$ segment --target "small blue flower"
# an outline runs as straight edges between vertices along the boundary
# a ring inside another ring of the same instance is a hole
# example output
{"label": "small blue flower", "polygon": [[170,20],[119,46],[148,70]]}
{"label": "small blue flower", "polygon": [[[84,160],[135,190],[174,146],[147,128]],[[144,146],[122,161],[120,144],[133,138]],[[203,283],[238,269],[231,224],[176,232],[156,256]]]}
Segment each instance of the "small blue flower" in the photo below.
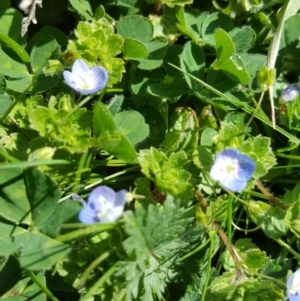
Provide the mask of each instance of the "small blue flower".
{"label": "small blue flower", "polygon": [[287,295],[290,301],[300,301],[300,269],[299,269],[291,275],[288,279],[287,284]]}
{"label": "small blue flower", "polygon": [[248,182],[251,178],[255,170],[256,166],[255,162],[249,157],[243,154],[239,151],[235,149],[226,149],[218,154],[215,159],[214,164],[211,169],[210,172],[211,177],[216,181],[218,181],[223,188],[236,192],[243,191],[246,187]]}
{"label": "small blue flower", "polygon": [[104,67],[100,66],[89,68],[85,62],[81,59],[77,59],[74,63],[72,67],[72,72],[68,71],[63,71],[63,76],[67,84],[76,91],[82,94],[86,95],[91,94],[103,89],[107,85],[108,79],[108,75],[107,71]]}
{"label": "small blue flower", "polygon": [[286,88],[282,90],[281,95],[279,99],[279,103],[282,104],[287,104],[285,103],[295,100],[298,96],[299,98],[300,89],[300,85],[297,83],[293,83],[295,84],[292,84]]}
{"label": "small blue flower", "polygon": [[123,190],[116,192],[112,189],[106,186],[99,186],[92,191],[88,198],[87,204],[80,212],[78,217],[81,222],[87,224],[92,224],[98,222],[104,223],[108,223],[116,221],[122,214],[126,203],[126,199],[127,191]]}

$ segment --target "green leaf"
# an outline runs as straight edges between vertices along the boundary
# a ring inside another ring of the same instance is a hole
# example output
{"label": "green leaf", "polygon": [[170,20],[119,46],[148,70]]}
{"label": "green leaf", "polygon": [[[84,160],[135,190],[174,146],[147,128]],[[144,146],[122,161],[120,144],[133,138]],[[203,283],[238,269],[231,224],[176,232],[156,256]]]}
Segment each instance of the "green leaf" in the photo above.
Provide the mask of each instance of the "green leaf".
{"label": "green leaf", "polygon": [[0,171],[0,183],[1,189],[0,198],[1,216],[8,220],[16,223],[31,224],[30,204],[27,197],[26,192],[26,187],[24,182],[23,173],[21,169],[15,168],[17,169],[8,169]]}
{"label": "green leaf", "polygon": [[224,199],[225,198],[218,197],[217,199],[212,201],[208,207],[207,210],[206,214],[210,217],[217,221],[223,222],[226,217],[228,204],[228,200]]}
{"label": "green leaf", "polygon": [[180,62],[179,56],[182,52],[182,47],[178,45],[174,45],[169,47],[165,56],[163,65],[165,70],[167,74],[164,79],[163,83],[152,84],[148,88],[148,90],[152,95],[164,98],[167,98],[176,101],[180,96],[189,91],[189,88],[181,72],[169,65],[169,62],[179,66]]}
{"label": "green leaf", "polygon": [[32,79],[30,75],[28,74],[27,73],[24,77],[12,79],[7,80],[7,88],[14,91],[19,92],[21,93],[27,91],[25,90],[29,90],[32,84]]}
{"label": "green leaf", "polygon": [[[0,98],[2,95],[3,97],[6,91],[6,87],[7,87],[6,81],[4,77],[5,76],[0,75]],[[0,105],[0,110],[3,110],[1,107]]]}
{"label": "green leaf", "polygon": [[213,136],[215,137],[214,141],[217,145],[217,149],[221,151],[227,147],[239,148],[239,147],[242,143],[244,139],[244,132],[240,127],[239,125],[235,125],[234,123],[230,122],[221,122],[221,128],[219,131],[219,135],[217,136]]}
{"label": "green leaf", "polygon": [[21,78],[25,77],[30,75],[29,74],[27,68],[25,64],[20,63],[12,58],[1,48],[0,51],[0,73],[8,76],[14,78]]}
{"label": "green leaf", "polygon": [[114,121],[117,127],[119,133],[123,135],[128,139],[130,143],[134,145],[140,142],[146,138],[149,134],[149,127],[145,122],[143,115],[136,111],[126,111],[118,113],[114,117]]}
{"label": "green leaf", "polygon": [[164,80],[164,73],[159,69],[155,69],[150,71],[146,70],[137,69],[134,74],[134,76],[131,87],[132,90],[135,94],[144,98],[148,96],[149,96],[148,87],[153,84],[158,83]]}
{"label": "green leaf", "polygon": [[292,56],[295,58],[297,58],[300,52],[298,46],[299,41],[299,37],[297,28],[299,28],[300,24],[300,14],[295,14],[297,15],[292,16],[286,20],[285,19],[283,30],[281,37],[279,49],[279,54],[282,56]]}
{"label": "green leaf", "polygon": [[33,83],[31,84],[33,85],[32,92],[34,94],[38,94],[49,90],[58,85],[58,84],[60,80],[60,76],[56,75],[51,76],[47,76],[43,74],[38,74],[37,76],[33,76],[32,79]]}
{"label": "green leaf", "polygon": [[79,109],[66,120],[68,113],[65,109],[56,110],[55,108],[49,109],[44,107],[40,107],[29,112],[29,119],[31,128],[39,132],[42,137],[47,137],[57,145],[58,147],[67,149],[70,153],[79,153],[86,152],[91,143],[90,139],[91,117],[91,113],[84,108]]}
{"label": "green leaf", "polygon": [[31,51],[35,44],[36,46],[38,42],[39,41],[44,37],[48,36],[52,36],[57,42],[60,46],[66,48],[68,43],[68,37],[62,31],[55,27],[49,26],[45,26],[40,29],[30,40],[27,47],[29,53]]}
{"label": "green leaf", "polygon": [[[1,299],[7,301],[24,301],[28,300],[35,301],[45,301],[46,297],[45,293],[42,293],[41,288],[34,282],[30,276],[28,276],[27,272],[21,269],[18,263],[14,257],[10,256],[2,268],[0,272],[0,277],[2,280],[0,285],[0,289]],[[44,286],[46,286],[46,280],[43,272],[39,272],[36,276],[39,282]]]}
{"label": "green leaf", "polygon": [[201,17],[198,18],[190,12],[185,11],[182,7],[178,8],[177,9],[176,17],[179,23],[177,26],[179,30],[189,37],[194,41],[196,41],[200,39],[200,35],[197,29],[197,23],[198,21]]}
{"label": "green leaf", "polygon": [[166,135],[164,148],[167,153],[178,152],[183,150],[190,159],[195,150],[198,143],[199,135],[198,136],[199,127],[198,120],[196,114],[192,109],[188,108],[178,108],[170,115],[170,124]]}
{"label": "green leaf", "polygon": [[1,244],[0,252],[0,256],[7,256],[13,253],[18,250],[18,248],[28,241],[30,234],[28,231],[20,227],[13,225],[11,225],[0,222],[0,246]]}
{"label": "green leaf", "polygon": [[33,46],[31,54],[31,65],[33,72],[37,73],[41,73],[43,68],[46,64],[49,59],[55,59],[57,56],[59,52],[59,45],[56,41],[52,36],[45,36],[38,40],[36,45]]}
{"label": "green leaf", "polygon": [[[250,79],[249,86],[252,91],[261,91],[261,89],[258,83],[258,76],[259,72],[266,62],[266,56],[259,54],[243,54],[242,53],[241,58],[243,61],[248,73],[250,77]],[[270,78],[268,78],[267,82],[270,83]]]}
{"label": "green leaf", "polygon": [[233,23],[231,18],[224,14],[220,13],[213,13],[209,15],[208,15],[204,21],[203,22],[201,27],[202,33],[202,37],[205,42],[210,44],[213,45],[217,45],[217,40],[215,43],[214,36],[215,32],[220,29],[222,31],[226,32],[230,32],[234,27]]}
{"label": "green leaf", "polygon": [[28,169],[24,172],[28,201],[29,199],[31,209],[33,224],[38,227],[51,215],[52,215],[56,207],[61,194],[59,186],[55,183],[45,174],[37,169]]}
{"label": "green leaf", "polygon": [[4,114],[6,111],[11,105],[13,100],[11,96],[10,95],[6,95],[0,94],[0,114]]}
{"label": "green leaf", "polygon": [[283,203],[287,205],[290,205],[288,209],[287,210],[285,218],[285,222],[288,226],[290,230],[291,231],[298,237],[300,237],[300,221],[298,217],[300,213],[300,183],[298,183],[293,189],[292,191],[288,190],[285,193],[283,197]]}
{"label": "green leaf", "polygon": [[124,42],[124,48],[123,53],[124,51],[124,57],[127,59],[144,58],[148,56],[149,55],[147,47],[142,43],[132,38],[126,38]]}
{"label": "green leaf", "polygon": [[[0,32],[3,34],[7,36],[17,43],[22,46],[25,46],[26,42],[26,36],[22,37],[21,35],[21,31],[22,23],[23,16],[21,12],[13,8],[8,8],[3,15],[0,16]],[[1,1],[1,9],[2,7],[2,2],[4,1]]]}
{"label": "green leaf", "polygon": [[96,146],[97,146],[107,151],[118,158],[123,160],[129,163],[137,163],[137,155],[135,150],[133,146],[128,140],[126,137],[118,133],[113,133],[105,132],[98,137],[96,141]]}
{"label": "green leaf", "polygon": [[229,300],[233,301],[238,300],[242,300],[246,301],[257,300],[257,296],[262,296],[263,300],[284,300],[284,296],[282,290],[272,281],[267,279],[261,280],[260,278],[249,276],[251,277],[247,277],[244,273],[239,273],[235,271],[226,272],[212,281],[209,288],[212,294],[213,301],[218,301]]}
{"label": "green leaf", "polygon": [[125,136],[118,132],[117,127],[115,123],[114,118],[106,106],[102,103],[98,102],[94,109],[94,122],[95,142],[95,146],[99,147],[105,150],[119,158],[124,160],[130,163],[136,163],[136,152],[132,144],[128,140]]}
{"label": "green leaf", "polygon": [[46,136],[46,135],[49,131],[48,123],[49,125],[54,124],[54,115],[50,109],[44,107],[40,107],[30,112],[29,117],[31,125],[32,128],[39,132],[41,136]]}
{"label": "green leaf", "polygon": [[193,0],[161,0],[162,4],[165,4],[170,7],[173,7],[177,5],[180,6],[184,6],[188,4],[192,4],[193,2]]}
{"label": "green leaf", "polygon": [[29,63],[30,61],[30,57],[23,47],[19,45],[19,44],[12,39],[6,35],[0,32],[0,39],[4,44],[5,42],[6,46],[12,49],[24,63]]}
{"label": "green leaf", "polygon": [[236,249],[239,255],[247,267],[251,270],[255,272],[264,267],[268,260],[265,252],[261,251],[254,243],[252,243],[250,238],[244,238],[236,241],[235,246]]}
{"label": "green leaf", "polygon": [[[189,42],[185,44],[183,51],[180,55],[180,63],[181,69],[188,73],[189,73],[198,78],[202,80],[204,79],[205,58],[201,47],[194,43],[190,42]],[[193,80],[188,76],[184,74],[186,82],[187,82],[189,87],[194,91],[198,91],[203,89],[202,85]]]}
{"label": "green leaf", "polygon": [[128,282],[128,298],[140,299],[138,296],[145,300],[155,300],[151,291],[155,291],[156,296],[160,298],[169,279],[166,269],[170,272],[175,268],[176,260],[183,252],[187,252],[188,243],[183,237],[188,237],[192,219],[191,211],[186,213],[183,207],[181,207],[179,202],[175,202],[172,197],[169,196],[162,206],[150,204],[146,210],[141,205],[136,208],[135,212],[129,211],[124,212],[125,228],[128,237],[123,244],[126,252],[130,259],[126,273],[126,278]]}
{"label": "green leaf", "polygon": [[[167,128],[165,120],[163,116],[160,111],[159,111],[152,105],[143,105],[143,106],[139,108],[140,113],[142,114],[145,119],[146,124],[148,124],[150,132],[146,140],[142,141],[137,147],[140,149],[148,148],[151,146],[157,147],[158,146],[164,141]],[[154,119],[153,116],[157,116]]]}
{"label": "green leaf", "polygon": [[184,152],[172,153],[169,158],[162,152],[159,151],[152,147],[151,146],[150,150],[141,150],[138,157],[138,160],[141,166],[143,173],[158,186],[159,189],[166,194],[169,194],[186,199],[192,195],[193,191],[193,187],[190,182],[191,174],[187,171],[189,167],[190,163],[185,153]]}
{"label": "green leaf", "polygon": [[174,101],[178,100],[178,98],[184,94],[189,91],[189,89],[183,77],[178,76],[174,78],[168,77],[166,77],[164,83],[156,84],[149,86],[148,91],[153,95],[158,97],[170,99],[170,100]]}
{"label": "green leaf", "polygon": [[115,95],[111,100],[107,107],[112,115],[115,116],[120,110],[122,106],[124,100],[124,96],[122,95]]}
{"label": "green leaf", "polygon": [[229,35],[223,30],[219,28],[215,31],[215,35],[217,55],[217,60],[214,62],[213,67],[216,70],[221,70],[225,71],[228,76],[232,79],[240,83],[245,84],[249,82],[250,78],[248,73],[240,56],[236,54],[235,46]]}
{"label": "green leaf", "polygon": [[267,204],[260,201],[250,201],[247,206],[249,215],[254,222],[261,227],[264,232],[268,237],[273,238],[279,238],[287,233],[288,227],[284,220],[285,212],[281,208],[275,207],[271,207]]}
{"label": "green leaf", "polygon": [[272,168],[276,163],[276,159],[272,151],[270,145],[271,143],[270,138],[259,136],[252,138],[247,139],[247,141],[243,142],[239,149],[244,153],[252,158],[256,163],[256,169],[254,174],[254,178],[258,179],[265,175],[271,167]]}
{"label": "green leaf", "polygon": [[71,200],[69,201],[65,201],[58,204],[53,212],[47,219],[44,223],[39,226],[39,230],[44,234],[53,238],[58,236],[64,229],[62,229],[62,224],[71,223],[77,223],[78,221],[78,214],[82,206],[79,202],[75,202]]}
{"label": "green leaf", "polygon": [[151,22],[146,18],[136,15],[132,15],[134,16],[128,16],[122,17],[119,21],[117,25],[117,33],[124,37],[125,39],[130,38],[138,41],[142,43],[146,43],[152,40],[153,38],[153,26]]}
{"label": "green leaf", "polygon": [[104,133],[104,132],[115,133],[117,128],[115,124],[114,119],[112,115],[106,106],[101,102],[97,102],[94,108],[94,113],[93,124],[95,136],[97,137]]}
{"label": "green leaf", "polygon": [[123,47],[124,39],[121,35],[114,33],[114,28],[113,24],[109,22],[105,16],[103,16],[98,20],[94,20],[91,22],[79,22],[75,32],[77,39],[76,41],[69,41],[68,47],[66,53],[75,58],[82,58],[94,66],[96,57],[104,68],[105,67],[109,74],[109,78],[108,87],[110,87],[114,84],[120,82],[122,78],[122,73],[125,72],[124,63],[123,59],[116,57],[121,51]]}
{"label": "green leaf", "polygon": [[203,168],[205,171],[209,172],[212,166],[214,161],[212,155],[212,154],[208,149],[201,145],[197,147],[198,153],[198,158],[197,156],[198,161],[194,162],[198,165],[199,168]]}
{"label": "green leaf", "polygon": [[207,129],[206,127],[202,133],[200,142],[201,146],[212,146],[213,144],[213,142],[218,135],[218,132],[215,130],[209,127]]}
{"label": "green leaf", "polygon": [[65,256],[67,255],[70,250],[69,246],[58,241],[52,239],[42,234],[36,233],[31,233],[30,239],[27,244],[25,244],[23,249],[19,258],[20,264],[24,269],[31,270],[43,270],[49,268],[56,263]]}
{"label": "green leaf", "polygon": [[70,3],[77,12],[81,15],[87,20],[91,20],[93,19],[92,17],[93,15],[91,5],[89,1],[87,0],[70,0]]}
{"label": "green leaf", "polygon": [[233,43],[234,43],[235,47],[237,53],[247,52],[252,46],[254,43],[256,38],[255,31],[249,27],[244,27],[242,28],[237,30],[234,32],[235,33],[230,35]]}
{"label": "green leaf", "polygon": [[147,70],[151,70],[157,68],[162,65],[164,55],[166,51],[167,45],[168,44],[166,39],[162,38],[158,38],[146,43],[145,44],[148,50],[149,55],[146,58],[136,59],[134,61],[139,69]]}

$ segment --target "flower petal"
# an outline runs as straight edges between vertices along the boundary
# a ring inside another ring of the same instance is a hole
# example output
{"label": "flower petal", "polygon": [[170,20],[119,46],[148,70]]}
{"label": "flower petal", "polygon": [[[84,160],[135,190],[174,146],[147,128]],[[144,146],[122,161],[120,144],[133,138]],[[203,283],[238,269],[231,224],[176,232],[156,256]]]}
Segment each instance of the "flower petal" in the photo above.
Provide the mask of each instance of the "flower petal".
{"label": "flower petal", "polygon": [[300,301],[300,269],[299,269],[291,275],[288,279],[287,284],[287,294],[290,301]]}
{"label": "flower petal", "polygon": [[295,100],[298,96],[299,98],[300,89],[300,85],[297,83],[293,83],[295,84],[292,84],[286,88],[282,90],[281,95],[279,99],[279,103],[282,104],[287,104],[285,103]]}
{"label": "flower petal", "polygon": [[256,165],[253,159],[245,155],[241,154],[240,155],[238,159],[240,168],[239,169],[239,179],[243,179],[245,181],[249,181],[254,173],[256,166]]}
{"label": "flower petal", "polygon": [[247,183],[251,178],[255,170],[256,165],[253,159],[243,154],[237,150],[229,148],[219,153],[216,157],[213,165],[210,171],[211,177],[216,181],[218,181],[223,188],[228,189],[232,191],[237,192],[241,191],[245,189],[247,185]]}
{"label": "flower petal", "polygon": [[84,206],[79,213],[78,218],[80,222],[87,224],[92,224],[96,222],[99,222],[99,219],[97,215],[97,211],[93,210],[88,206]]}
{"label": "flower petal", "polygon": [[72,67],[72,73],[79,75],[83,75],[89,72],[89,68],[87,64],[82,60],[81,59],[77,59],[74,63]]}
{"label": "flower petal", "polygon": [[75,75],[74,77],[74,74],[69,71],[64,71],[63,74],[63,76],[67,84],[73,89],[78,92],[80,92],[80,90],[81,90],[77,79]]}
{"label": "flower petal", "polygon": [[220,183],[223,188],[228,189],[235,192],[239,192],[245,189],[247,185],[247,181],[240,181],[239,179],[235,178],[231,178],[227,177],[226,179],[221,182],[220,180]]}
{"label": "flower petal", "polygon": [[84,95],[92,94],[102,89],[107,85],[108,79],[108,73],[106,69],[101,66],[97,66],[90,69],[86,63],[83,60],[79,59],[74,62],[72,68],[72,72],[68,71],[64,71],[63,74],[65,80],[68,85],[76,91]]}
{"label": "flower petal", "polygon": [[104,67],[100,66],[96,66],[96,67],[91,68],[89,72],[93,75],[91,77],[92,83],[91,81],[91,86],[94,86],[94,89],[98,89],[99,90],[103,89],[107,85],[108,79],[108,73],[106,69]]}
{"label": "flower petal", "polygon": [[114,204],[114,201],[116,196],[116,192],[112,189],[110,187],[104,186],[99,186],[92,191],[88,198],[88,205],[89,205],[94,207],[94,210],[101,211],[101,210],[103,207],[103,202],[108,203]]}

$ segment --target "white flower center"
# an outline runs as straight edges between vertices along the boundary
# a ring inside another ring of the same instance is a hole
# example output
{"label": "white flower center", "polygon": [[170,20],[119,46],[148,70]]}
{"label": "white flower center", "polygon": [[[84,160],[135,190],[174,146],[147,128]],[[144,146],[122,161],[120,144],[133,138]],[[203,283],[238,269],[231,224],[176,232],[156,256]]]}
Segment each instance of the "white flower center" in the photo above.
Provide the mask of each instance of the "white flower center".
{"label": "white flower center", "polygon": [[90,89],[92,88],[90,84],[91,83],[90,76],[83,77],[82,75],[77,74],[77,83],[81,88],[82,89]]}
{"label": "white flower center", "polygon": [[239,163],[237,159],[228,158],[225,162],[224,166],[221,167],[220,171],[228,176],[236,176],[238,172],[239,168]]}
{"label": "white flower center", "polygon": [[101,194],[98,199],[97,201],[100,203],[101,207],[101,211],[97,212],[97,215],[99,219],[100,219],[105,216],[106,216],[108,212],[114,209],[113,203],[112,202],[108,202]]}

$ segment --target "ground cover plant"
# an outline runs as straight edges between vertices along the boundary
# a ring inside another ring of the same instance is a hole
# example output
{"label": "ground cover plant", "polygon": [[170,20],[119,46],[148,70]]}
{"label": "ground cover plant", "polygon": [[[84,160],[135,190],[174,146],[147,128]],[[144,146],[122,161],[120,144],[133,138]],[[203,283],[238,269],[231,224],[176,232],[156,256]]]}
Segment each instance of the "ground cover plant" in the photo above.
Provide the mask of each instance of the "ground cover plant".
{"label": "ground cover plant", "polygon": [[300,288],[300,186],[299,182],[300,104],[299,66],[300,52],[300,0],[68,0],[1,0],[0,13],[0,299],[11,301],[69,300],[74,301],[124,300],[235,301],[299,301]]}

